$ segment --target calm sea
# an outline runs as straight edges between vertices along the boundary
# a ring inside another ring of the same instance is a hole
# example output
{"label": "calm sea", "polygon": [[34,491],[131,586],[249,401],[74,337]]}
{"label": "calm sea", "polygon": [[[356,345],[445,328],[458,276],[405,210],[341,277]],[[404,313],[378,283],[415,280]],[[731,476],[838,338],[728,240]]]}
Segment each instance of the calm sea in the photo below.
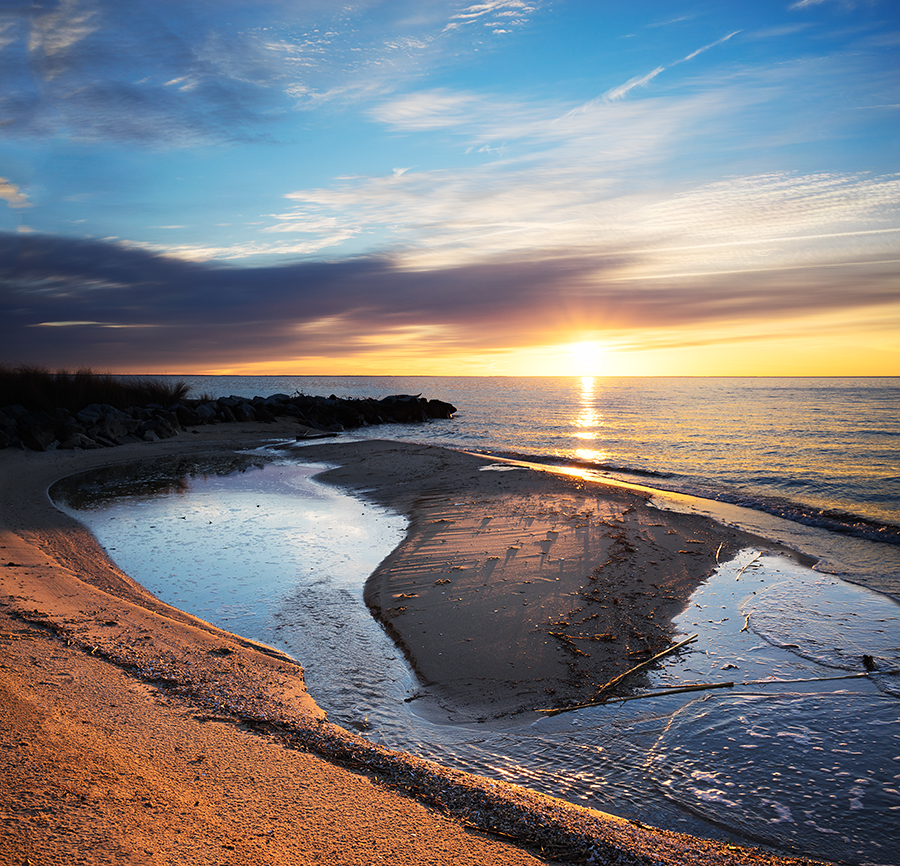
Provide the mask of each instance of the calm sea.
{"label": "calm sea", "polygon": [[[264,396],[276,393],[353,397],[418,394],[451,402],[460,410],[454,419],[420,426],[388,425],[353,431],[351,436],[401,439],[541,463],[576,464],[606,477],[737,505],[825,532],[802,533],[802,544],[830,570],[900,598],[900,573],[895,549],[879,555],[881,544],[900,547],[900,378],[621,378],[392,377],[177,377],[190,384],[194,396]],[[853,538],[880,542],[875,547],[842,543]]]}
{"label": "calm sea", "polygon": [[[297,392],[354,397],[409,393],[449,400],[460,410],[454,419],[415,426],[385,425],[344,434],[423,442],[538,463],[575,464],[587,474],[654,488],[659,506],[692,510],[786,543],[819,559],[815,570],[749,550],[721,568],[695,596],[676,624],[682,634],[700,634],[692,651],[651,675],[659,686],[733,679],[734,688],[612,704],[500,728],[440,725],[418,718],[405,700],[417,686],[401,655],[368,614],[361,597],[364,579],[404,536],[405,521],[316,482],[311,468],[288,460],[253,471],[228,472],[226,467],[158,488],[173,492],[149,497],[115,474],[87,478],[96,500],[77,512],[122,568],[162,598],[224,627],[282,648],[304,662],[309,690],[333,720],[386,745],[647,823],[849,863],[900,865],[900,677],[890,674],[900,663],[900,550],[900,379],[690,379],[183,377],[197,394],[250,396]],[[872,655],[882,673],[860,676],[862,654]]]}

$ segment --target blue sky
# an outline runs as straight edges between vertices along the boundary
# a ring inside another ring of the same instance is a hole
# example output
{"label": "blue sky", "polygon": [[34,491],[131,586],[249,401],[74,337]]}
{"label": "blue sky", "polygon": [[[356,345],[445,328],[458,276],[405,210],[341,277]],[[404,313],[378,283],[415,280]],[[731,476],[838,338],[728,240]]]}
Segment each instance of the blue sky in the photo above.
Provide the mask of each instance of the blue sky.
{"label": "blue sky", "polygon": [[900,374],[900,7],[892,0],[810,0],[748,3],[527,0],[338,2],[49,0],[0,2],[0,360],[134,372],[789,375]]}

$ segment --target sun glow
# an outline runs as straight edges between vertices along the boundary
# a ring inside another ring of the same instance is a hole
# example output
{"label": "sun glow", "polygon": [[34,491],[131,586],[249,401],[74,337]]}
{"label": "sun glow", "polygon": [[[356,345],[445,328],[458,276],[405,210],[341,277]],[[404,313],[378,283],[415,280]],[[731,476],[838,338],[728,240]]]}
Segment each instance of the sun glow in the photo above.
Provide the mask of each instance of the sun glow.
{"label": "sun glow", "polygon": [[600,344],[594,341],[584,341],[569,345],[569,352],[572,375],[579,376],[583,378],[590,378],[601,374],[600,368],[603,362],[604,350]]}

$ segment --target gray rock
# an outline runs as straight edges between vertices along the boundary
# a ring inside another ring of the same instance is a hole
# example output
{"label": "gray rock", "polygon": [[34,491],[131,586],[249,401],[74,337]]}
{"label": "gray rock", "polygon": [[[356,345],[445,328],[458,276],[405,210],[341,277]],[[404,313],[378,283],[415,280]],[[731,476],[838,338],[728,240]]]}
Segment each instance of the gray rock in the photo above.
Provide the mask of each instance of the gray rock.
{"label": "gray rock", "polygon": [[78,448],[86,450],[97,449],[102,446],[86,435],[79,433],[74,433],[59,444],[59,449],[72,450]]}

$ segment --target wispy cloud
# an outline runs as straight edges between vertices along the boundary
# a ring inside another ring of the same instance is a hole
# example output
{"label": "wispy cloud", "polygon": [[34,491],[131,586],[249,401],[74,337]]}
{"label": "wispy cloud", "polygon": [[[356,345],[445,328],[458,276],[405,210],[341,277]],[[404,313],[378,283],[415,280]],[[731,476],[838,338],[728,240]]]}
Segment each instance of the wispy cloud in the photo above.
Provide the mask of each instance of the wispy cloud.
{"label": "wispy cloud", "polygon": [[369,111],[369,115],[374,119],[398,128],[418,131],[451,127],[471,120],[473,108],[476,112],[485,102],[473,94],[453,92],[443,89],[418,92],[397,98],[379,105]]}
{"label": "wispy cloud", "polygon": [[520,26],[528,22],[528,17],[535,12],[538,7],[538,3],[528,3],[521,0],[485,0],[485,2],[473,4],[462,9],[452,15],[449,22],[443,30],[448,31],[457,29],[468,24],[479,23],[491,28]]}
{"label": "wispy cloud", "polygon": [[607,101],[615,101],[621,99],[632,90],[638,87],[644,87],[655,77],[666,69],[662,66],[658,66],[657,68],[641,76],[635,76],[623,84],[609,90],[603,94],[602,98]]}
{"label": "wispy cloud", "polygon": [[659,74],[677,65],[691,60],[710,49],[726,42],[742,31],[737,30],[690,53],[684,57],[675,61],[668,66],[659,66],[650,72],[640,76],[635,76],[623,84],[609,90],[604,93],[601,98],[606,101],[615,101],[621,99],[636,88],[644,87]]}
{"label": "wispy cloud", "polygon": [[736,30],[721,38],[692,52],[681,59],[672,64],[673,66],[677,64],[689,61],[712,48],[722,44],[726,42],[741,32],[740,30]]}
{"label": "wispy cloud", "polygon": [[[481,42],[486,28],[510,30],[525,25],[541,4],[509,0],[494,0],[460,9],[448,0],[439,0],[417,14],[402,15],[418,5],[400,2],[373,16],[368,3],[348,5],[314,2],[299,4],[288,17],[281,0],[262,0],[249,11],[240,4],[213,4],[167,0],[125,7],[117,0],[64,0],[50,5],[22,5],[0,8],[0,71],[4,84],[0,99],[4,136],[45,137],[60,133],[88,141],[123,141],[154,146],[189,146],[211,141],[229,142],[266,140],[276,123],[298,109],[311,110],[330,104],[374,100],[409,84],[447,56],[458,55]],[[461,25],[445,32],[447,21]]]}
{"label": "wispy cloud", "polygon": [[664,27],[694,19],[694,15],[683,15],[661,21],[651,23],[645,26],[651,28]]}
{"label": "wispy cloud", "polygon": [[0,201],[5,201],[10,208],[17,209],[32,207],[32,203],[25,194],[21,193],[16,185],[11,183],[4,178],[0,177]]}

